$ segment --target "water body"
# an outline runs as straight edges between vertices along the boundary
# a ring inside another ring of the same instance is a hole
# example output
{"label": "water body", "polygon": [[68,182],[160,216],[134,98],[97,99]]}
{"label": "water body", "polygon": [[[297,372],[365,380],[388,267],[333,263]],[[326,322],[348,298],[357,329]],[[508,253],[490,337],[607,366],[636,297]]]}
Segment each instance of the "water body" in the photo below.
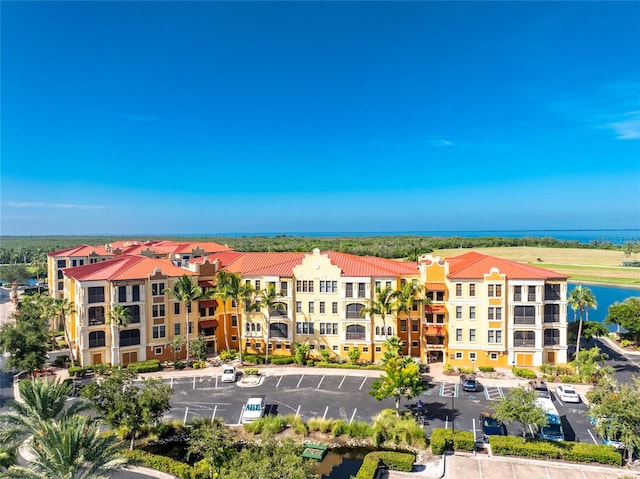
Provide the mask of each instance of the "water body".
{"label": "water body", "polygon": [[240,237],[263,236],[267,237],[282,236],[325,237],[356,237],[379,236],[410,236],[463,237],[471,238],[482,237],[495,237],[518,238],[530,237],[543,238],[555,238],[559,240],[574,241],[587,244],[591,242],[600,241],[615,244],[623,244],[629,241],[640,240],[640,229],[586,229],[564,230],[482,230],[466,231],[462,230],[420,231],[373,232],[276,232],[254,233],[228,233],[204,234],[194,234],[194,236],[212,236]]}
{"label": "water body", "polygon": [[[636,288],[627,288],[621,287],[596,285],[577,283],[569,283],[568,294],[580,284],[585,288],[591,290],[595,297],[598,304],[597,309],[589,309],[589,321],[595,321],[603,323],[608,313],[608,307],[616,302],[621,302],[630,297],[640,297],[640,289]],[[567,316],[569,323],[574,320],[572,308],[568,307]],[[617,325],[606,325],[611,332],[617,330]]]}
{"label": "water body", "polygon": [[356,475],[362,464],[365,455],[372,451],[371,449],[361,448],[336,448],[328,451],[324,458],[318,465],[316,472],[320,477],[320,479],[345,479]]}

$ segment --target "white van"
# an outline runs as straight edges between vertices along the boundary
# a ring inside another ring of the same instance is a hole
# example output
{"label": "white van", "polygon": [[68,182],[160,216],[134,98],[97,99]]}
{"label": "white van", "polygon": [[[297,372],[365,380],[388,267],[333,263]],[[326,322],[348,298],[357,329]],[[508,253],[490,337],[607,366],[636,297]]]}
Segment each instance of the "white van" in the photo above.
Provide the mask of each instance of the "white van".
{"label": "white van", "polygon": [[254,421],[257,419],[261,418],[264,414],[266,407],[266,400],[265,396],[251,396],[244,407],[241,418],[241,422],[244,424]]}

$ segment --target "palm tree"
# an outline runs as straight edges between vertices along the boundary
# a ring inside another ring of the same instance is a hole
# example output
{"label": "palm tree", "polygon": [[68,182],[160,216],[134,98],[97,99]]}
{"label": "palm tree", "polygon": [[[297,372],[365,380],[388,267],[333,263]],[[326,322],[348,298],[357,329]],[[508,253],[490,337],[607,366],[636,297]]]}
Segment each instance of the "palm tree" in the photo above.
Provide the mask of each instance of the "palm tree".
{"label": "palm tree", "polygon": [[401,288],[395,292],[396,301],[395,306],[397,312],[403,312],[407,314],[408,330],[408,355],[412,358],[412,337],[411,339],[412,325],[411,312],[415,304],[423,305],[424,299],[425,287],[412,281],[407,281]]}
{"label": "palm tree", "polygon": [[203,293],[201,288],[193,281],[191,277],[187,275],[184,275],[177,280],[171,293],[174,297],[184,304],[186,315],[186,361],[188,365],[189,359],[189,320],[191,309],[191,302],[202,296]]}
{"label": "palm tree", "polygon": [[361,310],[361,315],[364,316],[367,314],[374,315],[380,315],[382,319],[385,338],[388,336],[385,317],[393,313],[395,309],[394,298],[394,291],[388,286],[383,288],[377,287],[375,293],[374,299],[369,300],[369,305]]}
{"label": "palm tree", "polygon": [[266,343],[265,364],[268,364],[269,360],[269,351],[270,329],[270,312],[278,305],[283,303],[277,299],[278,295],[274,286],[270,284],[266,289],[260,292],[258,302],[259,300],[259,308],[264,309],[264,313],[266,330]]}
{"label": "palm tree", "polygon": [[242,322],[239,313],[239,304],[242,302],[255,296],[255,288],[248,282],[242,283],[242,279],[240,275],[236,273],[227,273],[228,283],[228,291],[230,297],[235,304],[236,316],[238,324],[239,352],[239,357],[240,365],[243,366],[242,349]]}
{"label": "palm tree", "polygon": [[106,434],[100,431],[101,422],[93,421],[88,417],[79,415],[65,417],[59,421],[51,421],[43,423],[41,428],[34,436],[29,448],[30,455],[29,468],[14,466],[10,467],[5,477],[18,479],[107,479],[112,471],[116,471],[125,467],[126,459],[120,455],[120,450],[117,437],[113,434]]}
{"label": "palm tree", "polygon": [[568,303],[574,310],[578,310],[579,314],[579,323],[576,346],[576,357],[579,351],[583,324],[583,316],[585,317],[584,321],[588,321],[588,312],[589,308],[597,309],[597,302],[595,296],[589,288],[583,288],[582,285],[578,285],[570,294],[568,299]]}
{"label": "palm tree", "polygon": [[9,444],[19,444],[26,438],[38,432],[44,423],[74,415],[89,409],[90,405],[81,398],[70,404],[67,401],[74,389],[73,383],[35,378],[31,380],[22,380],[18,385],[21,401],[10,400],[11,410],[0,414],[0,433]]}
{"label": "palm tree", "polygon": [[225,348],[229,351],[227,328],[227,315],[226,306],[228,301],[233,299],[230,282],[231,281],[229,273],[221,269],[217,274],[217,282],[214,291],[214,296],[221,300],[223,307],[223,329],[225,345]]}
{"label": "palm tree", "polygon": [[75,366],[74,355],[74,351],[71,342],[67,326],[66,319],[67,315],[75,313],[74,306],[72,302],[65,298],[54,298],[51,307],[51,311],[55,317],[57,317],[63,328],[65,339],[69,348],[71,367]]}
{"label": "palm tree", "polygon": [[111,324],[112,342],[112,364],[120,364],[119,341],[120,327],[125,327],[131,322],[131,314],[129,309],[119,304],[117,304],[112,307],[107,316],[107,324]]}

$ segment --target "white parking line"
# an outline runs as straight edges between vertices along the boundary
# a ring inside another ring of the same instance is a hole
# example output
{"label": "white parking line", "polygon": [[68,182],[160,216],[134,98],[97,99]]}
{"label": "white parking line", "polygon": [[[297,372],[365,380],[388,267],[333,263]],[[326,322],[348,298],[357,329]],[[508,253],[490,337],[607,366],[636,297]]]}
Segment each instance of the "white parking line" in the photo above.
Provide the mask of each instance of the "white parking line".
{"label": "white parking line", "polygon": [[326,406],[325,411],[322,418],[324,420],[326,417],[328,410],[328,406]]}
{"label": "white parking line", "polygon": [[217,410],[217,405],[215,405],[212,413],[211,422],[213,423],[215,419],[215,417]]}
{"label": "white parking line", "polygon": [[350,424],[352,423],[356,414],[357,408],[355,408],[350,420],[349,423]]}
{"label": "white parking line", "polygon": [[186,425],[188,412],[189,408],[188,405],[185,410],[184,418],[183,420],[183,424]]}
{"label": "white parking line", "polygon": [[299,387],[304,377],[304,375],[302,375],[296,387],[296,388],[300,388]]}
{"label": "white parking line", "polygon": [[217,389],[218,385],[218,382],[219,376],[216,376],[215,379],[215,386]]}
{"label": "white parking line", "polygon": [[195,391],[196,387],[196,378],[194,375],[193,380],[193,388]]}
{"label": "white parking line", "polygon": [[275,387],[278,388],[281,381],[283,377],[283,375],[281,375]]}
{"label": "white parking line", "polygon": [[244,414],[245,405],[243,405],[241,409],[241,412],[239,417],[238,420],[237,424],[240,425],[241,423],[243,412]]}
{"label": "white parking line", "polygon": [[365,377],[362,382],[360,386],[359,390],[361,390],[365,383],[367,379],[366,377]]}
{"label": "white parking line", "polygon": [[587,431],[591,437],[595,444],[599,444],[598,442],[589,429],[587,429]]}
{"label": "white parking line", "polygon": [[301,407],[301,405],[299,405],[296,412],[295,417],[296,418],[298,418],[300,409]]}
{"label": "white parking line", "polygon": [[318,384],[317,389],[319,389],[325,377],[324,375],[323,375],[320,380]]}
{"label": "white parking line", "polygon": [[505,395],[503,390],[501,386],[498,386],[498,390],[501,398],[505,398]]}
{"label": "white parking line", "polygon": [[170,386],[173,390],[173,385],[174,379],[175,378],[171,377],[170,382]]}
{"label": "white parking line", "polygon": [[338,388],[339,389],[340,389],[342,385],[346,378],[346,374],[342,379],[342,380],[339,385]]}

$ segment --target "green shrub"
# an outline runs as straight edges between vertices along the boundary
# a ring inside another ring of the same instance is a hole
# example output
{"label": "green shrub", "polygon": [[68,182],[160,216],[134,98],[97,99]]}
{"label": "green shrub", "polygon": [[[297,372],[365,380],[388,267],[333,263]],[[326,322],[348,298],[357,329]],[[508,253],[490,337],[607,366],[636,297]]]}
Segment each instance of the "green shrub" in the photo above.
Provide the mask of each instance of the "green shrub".
{"label": "green shrub", "polygon": [[328,349],[321,349],[320,351],[320,355],[322,359],[323,362],[327,362],[328,363],[330,361],[331,353]]}
{"label": "green shrub", "polygon": [[71,376],[79,377],[83,377],[89,372],[90,368],[86,367],[78,366],[73,366],[68,369],[68,374]]}
{"label": "green shrub", "polygon": [[236,359],[238,353],[235,349],[231,349],[229,350],[224,350],[219,353],[219,359],[225,361],[232,360]]}
{"label": "green shrub", "polygon": [[473,374],[474,370],[474,368],[472,367],[459,367],[458,370],[461,374]]}
{"label": "green shrub", "polygon": [[472,432],[466,431],[456,431],[454,436],[451,430],[447,429],[438,428],[433,430],[430,440],[431,450],[434,455],[439,455],[443,454],[445,450],[458,450],[473,451],[475,446],[475,439]]}
{"label": "green shrub", "polygon": [[65,349],[68,347],[66,342],[65,340],[61,340],[56,342],[56,346],[58,350]]}
{"label": "green shrub", "polygon": [[349,363],[336,363],[316,362],[316,367],[330,368],[347,369],[352,369],[375,370],[384,370],[383,366],[373,364],[367,365],[356,365]]}
{"label": "green shrub", "polygon": [[61,356],[57,356],[54,360],[54,365],[61,368],[65,366],[64,365],[69,359],[67,355],[63,355]]}
{"label": "green shrub", "polygon": [[448,373],[453,373],[455,372],[455,368],[450,364],[449,365],[448,363],[443,366],[443,372]]}
{"label": "green shrub", "polygon": [[480,372],[487,373],[491,373],[495,371],[495,368],[492,366],[480,366],[479,369]]}
{"label": "green shrub", "polygon": [[524,442],[522,438],[511,436],[490,436],[489,441],[494,454],[530,457],[542,459],[559,459],[587,463],[596,463],[619,466],[623,465],[623,458],[621,453],[610,446],[584,443],[566,442],[557,442],[535,439]]}
{"label": "green shrub", "polygon": [[286,365],[295,363],[295,358],[292,356],[284,356],[280,357],[273,357],[271,361],[272,365]]}
{"label": "green shrub", "polygon": [[635,345],[634,341],[627,339],[624,339],[620,340],[620,345],[622,348],[626,348],[630,346],[634,346]]}
{"label": "green shrub", "polygon": [[342,420],[337,420],[333,423],[331,431],[334,437],[338,437],[342,435],[347,433],[348,429],[348,425]]}
{"label": "green shrub", "polygon": [[246,354],[244,355],[243,356],[243,361],[246,363],[254,364],[258,365],[266,363],[265,362],[265,357],[264,355],[252,354]]}
{"label": "green shrub", "polygon": [[373,436],[373,429],[371,425],[367,422],[363,421],[355,421],[348,425],[347,433],[353,438],[368,438]]}
{"label": "green shrub", "polygon": [[383,464],[389,469],[399,471],[408,472],[412,471],[415,460],[415,454],[390,451],[375,451],[366,455],[355,479],[374,479],[379,465]]}
{"label": "green shrub", "polygon": [[306,362],[306,365],[309,367],[313,367],[315,364],[314,360],[310,359],[309,358]]}
{"label": "green shrub", "polygon": [[127,369],[131,370],[137,373],[143,373],[159,371],[161,370],[161,365],[159,359],[146,360],[148,361],[130,363],[127,365]]}
{"label": "green shrub", "polygon": [[178,370],[181,370],[185,368],[186,367],[186,363],[184,361],[180,360],[176,360],[174,363],[174,368]]}
{"label": "green shrub", "polygon": [[532,370],[525,368],[519,368],[515,367],[511,369],[514,375],[514,376],[523,378],[528,379],[535,379],[537,376],[536,372]]}
{"label": "green shrub", "polygon": [[243,375],[248,376],[252,376],[259,375],[259,370],[256,368],[245,368],[243,371]]}
{"label": "green shrub", "polygon": [[111,365],[110,364],[100,363],[102,364],[97,364],[92,367],[94,372],[95,373],[102,376],[106,375],[111,369]]}
{"label": "green shrub", "polygon": [[330,431],[332,427],[334,419],[312,418],[307,421],[307,426],[310,431],[317,431],[322,433],[326,433]]}
{"label": "green shrub", "polygon": [[348,353],[349,360],[351,364],[356,365],[358,362],[361,356],[361,352],[359,348],[357,347],[353,347]]}
{"label": "green shrub", "polygon": [[189,465],[175,460],[165,456],[156,455],[140,450],[135,450],[131,451],[127,450],[122,452],[129,462],[170,474],[183,479],[205,479],[208,475],[208,471],[195,468]]}
{"label": "green shrub", "polygon": [[572,366],[568,365],[560,365],[556,367],[557,371],[557,375],[573,375],[575,374],[575,370]]}
{"label": "green shrub", "polygon": [[564,376],[564,375],[558,377],[559,381],[565,383],[579,383],[582,381],[581,380],[580,376]]}

